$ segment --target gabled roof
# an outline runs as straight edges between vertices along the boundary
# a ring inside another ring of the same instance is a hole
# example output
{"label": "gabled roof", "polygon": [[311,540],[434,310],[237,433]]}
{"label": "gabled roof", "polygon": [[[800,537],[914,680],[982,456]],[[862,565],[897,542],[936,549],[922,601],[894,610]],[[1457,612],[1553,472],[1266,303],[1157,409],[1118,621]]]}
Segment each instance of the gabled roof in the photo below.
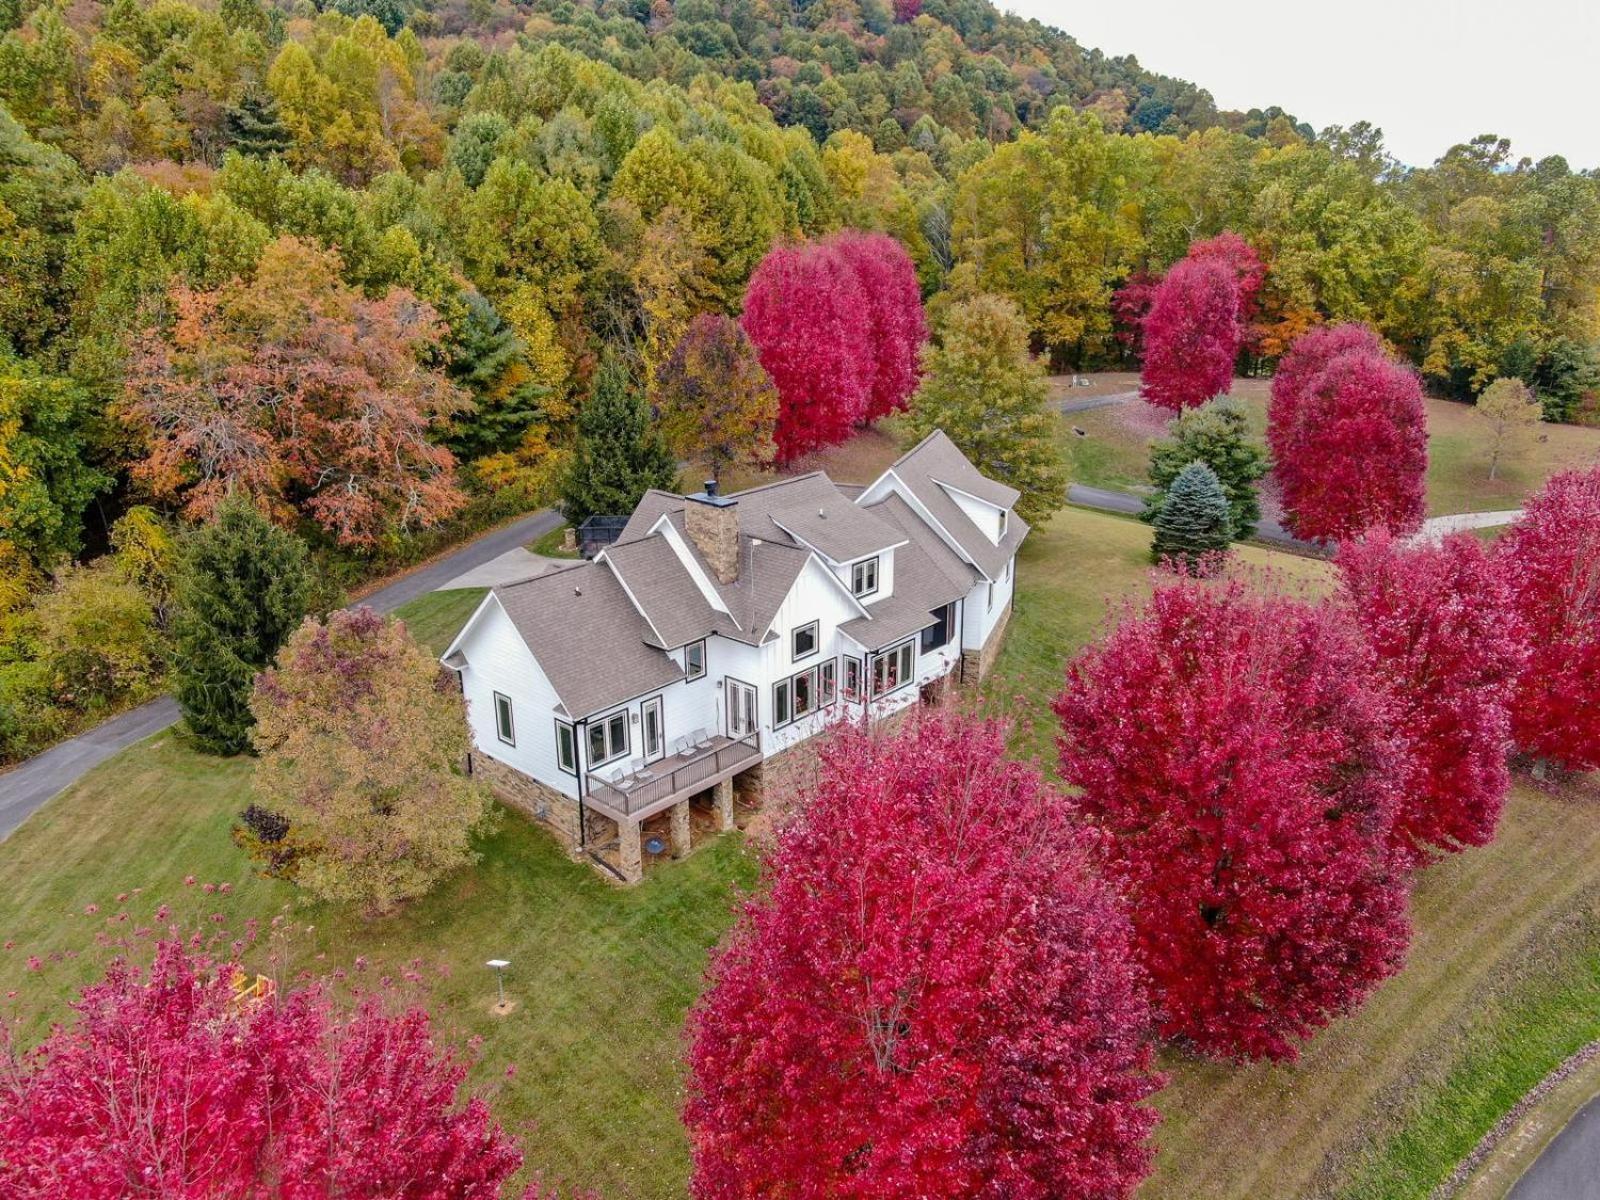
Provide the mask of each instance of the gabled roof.
{"label": "gabled roof", "polygon": [[[772,622],[807,564],[814,561],[859,615],[840,626],[848,636],[871,650],[890,645],[933,624],[932,611],[965,596],[980,579],[997,577],[1029,528],[1012,514],[999,546],[989,540],[953,497],[958,493],[1007,510],[1018,496],[1014,490],[984,478],[942,433],[934,433],[900,459],[872,487],[837,486],[819,471],[735,493],[739,568],[733,583],[721,583],[686,531],[685,497],[655,490],[646,493],[618,539],[594,560],[493,589],[492,597],[506,612],[556,689],[562,714],[578,721],[684,677],[668,651],[713,634],[757,646],[770,639]],[[893,590],[865,607],[824,560],[840,564],[891,549],[895,550]]]}
{"label": "gabled roof", "polygon": [[997,545],[976,525],[950,494],[951,487],[1007,510],[1021,494],[980,474],[943,432],[937,429],[884,472],[897,478],[958,546],[963,555],[989,579],[997,578],[1029,532],[1028,524],[1012,513],[1008,520],[1006,532]]}
{"label": "gabled roof", "polygon": [[652,642],[663,649],[671,649],[705,637],[723,625],[733,624],[712,607],[664,537],[648,536],[636,540],[616,543],[602,552],[602,557],[612,565],[627,592],[644,614],[656,635]]}
{"label": "gabled roof", "polygon": [[550,681],[567,716],[577,721],[683,677],[682,669],[661,650],[648,644],[653,632],[648,622],[641,616],[608,566],[593,562],[551,571],[525,582],[497,587],[493,592]]}

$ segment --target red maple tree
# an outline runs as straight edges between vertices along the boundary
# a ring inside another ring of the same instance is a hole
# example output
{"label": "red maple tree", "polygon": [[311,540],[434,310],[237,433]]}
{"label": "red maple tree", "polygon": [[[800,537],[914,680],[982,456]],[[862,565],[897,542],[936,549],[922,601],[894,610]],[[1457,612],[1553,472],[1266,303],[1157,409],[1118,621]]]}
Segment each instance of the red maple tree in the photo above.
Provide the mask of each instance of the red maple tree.
{"label": "red maple tree", "polygon": [[1255,248],[1239,235],[1227,230],[1213,237],[1193,242],[1186,256],[1195,261],[1215,261],[1226,267],[1233,275],[1238,291],[1238,316],[1243,343],[1248,349],[1258,340],[1259,332],[1255,327],[1258,295],[1266,277],[1266,268]]}
{"label": "red maple tree", "polygon": [[1514,688],[1511,704],[1514,741],[1523,752],[1572,771],[1600,768],[1600,467],[1557,474],[1525,505],[1524,514],[1496,543],[1494,560],[1510,591],[1513,607],[1531,634],[1531,652]]}
{"label": "red maple tree", "polygon": [[844,229],[824,243],[838,250],[855,271],[866,302],[864,334],[868,340],[867,354],[873,366],[873,380],[861,419],[867,423],[904,409],[919,380],[920,349],[927,336],[926,321],[915,266],[901,242],[886,234]]}
{"label": "red maple tree", "polygon": [[1062,778],[1082,791],[1069,803],[1103,834],[1105,868],[1131,907],[1137,955],[1152,977],[1161,1030],[1215,1056],[1292,1059],[1300,1043],[1336,1016],[1355,1008],[1374,985],[1400,967],[1409,937],[1407,880],[1389,851],[1399,753],[1389,734],[1385,700],[1369,681],[1368,658],[1358,636],[1333,607],[1250,593],[1236,581],[1214,587],[1190,580],[1157,589],[1145,610],[1131,613],[1071,665],[1066,688],[1056,701]]}
{"label": "red maple tree", "polygon": [[1148,1169],[1154,1112],[1142,1101],[1153,1092],[1139,974],[1128,958],[1128,925],[1109,889],[1090,873],[1080,834],[1064,821],[1061,801],[1030,767],[1007,759],[1004,728],[955,713],[918,718],[890,738],[857,728],[841,729],[823,751],[819,777],[767,860],[763,890],[746,909],[710,968],[710,987],[691,1015],[690,1097],[684,1113],[694,1149],[693,1193],[702,1200],[779,1195],[799,1200],[945,1196],[1015,1200],[1127,1196]]}
{"label": "red maple tree", "polygon": [[129,367],[122,416],[147,444],[132,473],[158,495],[181,500],[186,515],[203,519],[230,491],[241,490],[284,521],[305,514],[345,545],[370,545],[392,531],[435,524],[464,505],[451,453],[431,439],[449,417],[471,407],[466,394],[421,361],[439,350],[444,327],[432,308],[401,288],[372,301],[340,281],[338,254],[286,237],[266,247],[253,279],[236,279],[212,291],[173,286],[174,324],[140,333]]}
{"label": "red maple tree", "polygon": [[435,1043],[426,1013],[414,1007],[393,1013],[379,992],[343,1008],[322,984],[244,1004],[234,995],[235,964],[212,959],[198,937],[184,940],[171,931],[160,940],[147,967],[122,956],[73,1005],[76,1017],[0,1074],[0,1194],[48,1200],[106,1200],[140,1194],[188,1200],[238,1200],[269,1195],[287,1200],[491,1200],[521,1166],[522,1156],[479,1098],[461,1096],[468,1064]]}
{"label": "red maple tree", "polygon": [[1507,705],[1510,689],[1526,656],[1525,632],[1510,603],[1510,596],[1480,542],[1468,534],[1455,535],[1438,544],[1402,547],[1382,532],[1342,546],[1338,555],[1343,598],[1374,654],[1376,675],[1389,693],[1395,730],[1406,750],[1406,770],[1391,838],[1396,850],[1411,864],[1423,862],[1431,851],[1452,851],[1492,841],[1509,783],[1507,759],[1511,743]]}
{"label": "red maple tree", "polygon": [[1214,258],[1186,258],[1175,264],[1156,288],[1142,326],[1144,351],[1140,395],[1152,405],[1177,411],[1198,406],[1230,390],[1241,339],[1239,286],[1231,266]]}
{"label": "red maple tree", "polygon": [[1426,512],[1427,417],[1417,373],[1382,350],[1374,334],[1358,325],[1317,329],[1298,340],[1274,377],[1267,435],[1289,530],[1308,540],[1343,540],[1377,527],[1398,534],[1419,529]]}
{"label": "red maple tree", "polygon": [[785,462],[813,450],[844,441],[866,412],[875,373],[862,332],[866,323],[867,301],[857,275],[843,254],[830,246],[811,244],[774,247],[760,263],[749,282],[740,323],[756,347],[758,359],[779,392],[780,408],[774,436],[778,462]]}

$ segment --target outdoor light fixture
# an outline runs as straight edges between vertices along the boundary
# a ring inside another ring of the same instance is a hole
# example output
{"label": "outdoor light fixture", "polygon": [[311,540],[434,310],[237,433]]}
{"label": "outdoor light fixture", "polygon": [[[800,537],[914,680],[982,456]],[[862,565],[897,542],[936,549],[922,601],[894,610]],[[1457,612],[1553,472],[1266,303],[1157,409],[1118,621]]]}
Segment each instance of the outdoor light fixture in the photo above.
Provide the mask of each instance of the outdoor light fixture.
{"label": "outdoor light fixture", "polygon": [[492,959],[487,961],[486,965],[495,971],[497,979],[498,999],[496,1009],[502,1012],[506,1010],[506,1002],[503,987],[504,970],[510,965],[509,960],[497,959]]}

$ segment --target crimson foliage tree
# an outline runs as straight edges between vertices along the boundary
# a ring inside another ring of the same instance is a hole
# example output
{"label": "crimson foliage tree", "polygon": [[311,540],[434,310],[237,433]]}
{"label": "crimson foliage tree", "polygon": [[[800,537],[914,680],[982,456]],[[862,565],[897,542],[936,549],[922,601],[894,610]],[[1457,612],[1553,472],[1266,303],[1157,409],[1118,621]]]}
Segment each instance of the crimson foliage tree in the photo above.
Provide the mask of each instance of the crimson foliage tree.
{"label": "crimson foliage tree", "polygon": [[900,242],[886,234],[846,230],[831,237],[828,243],[838,250],[855,271],[866,302],[868,353],[874,368],[872,386],[861,418],[869,422],[903,409],[919,381],[919,353],[928,332],[914,263]]}
{"label": "crimson foliage tree", "polygon": [[1239,285],[1230,266],[1215,258],[1187,258],[1176,263],[1156,288],[1142,326],[1144,352],[1140,394],[1151,404],[1176,411],[1198,406],[1229,391],[1241,340]]}
{"label": "crimson foliage tree", "polygon": [[691,1087],[685,1115],[695,1151],[694,1194],[702,1199],[783,1195],[793,1200],[943,1196],[1016,1199],[1127,1196],[1148,1169],[1154,1113],[1142,1102],[1159,1084],[1149,1072],[1141,982],[1129,959],[1127,923],[1108,888],[1091,876],[1079,838],[1034,769],[1007,759],[1003,727],[946,714],[923,718],[889,739],[847,728],[825,750],[819,779],[767,862],[766,887],[747,908],[711,967],[709,989],[691,1016]]}
{"label": "crimson foliage tree", "polygon": [[1370,330],[1348,326],[1314,331],[1298,340],[1284,360],[1273,382],[1267,434],[1289,529],[1301,538],[1338,541],[1377,528],[1400,534],[1419,528],[1425,514],[1425,478],[1428,460],[1426,411],[1417,374],[1382,350]]}
{"label": "crimson foliage tree", "polygon": [[1190,245],[1187,257],[1198,261],[1212,261],[1220,263],[1232,273],[1238,290],[1238,313],[1242,333],[1248,338],[1250,325],[1256,313],[1256,300],[1265,278],[1266,269],[1255,249],[1239,235],[1227,230],[1213,237],[1195,242]]}
{"label": "crimson foliage tree", "polygon": [[1374,654],[1377,676],[1390,695],[1395,729],[1406,750],[1407,767],[1391,839],[1401,857],[1418,864],[1433,850],[1452,851],[1488,843],[1493,837],[1509,782],[1509,690],[1526,655],[1525,633],[1509,602],[1509,594],[1480,542],[1466,533],[1449,538],[1441,544],[1402,548],[1382,533],[1340,548],[1343,598]]}
{"label": "crimson foliage tree", "polygon": [[1214,588],[1188,581],[1158,589],[1143,612],[1128,614],[1111,634],[1079,656],[1054,707],[1061,722],[1061,777],[1082,790],[1072,803],[1078,813],[1105,833],[1105,867],[1131,906],[1137,953],[1153,980],[1161,1030],[1215,1056],[1293,1059],[1299,1042],[1359,1001],[1402,963],[1409,936],[1406,881],[1387,846],[1396,800],[1397,751],[1388,733],[1385,701],[1370,684],[1361,640],[1334,608],[1251,594],[1236,582]]}
{"label": "crimson foliage tree", "polygon": [[1600,467],[1555,475],[1527,504],[1523,515],[1497,543],[1494,559],[1511,592],[1513,606],[1531,634],[1531,651],[1512,696],[1513,738],[1523,752],[1576,771],[1600,767]]}
{"label": "crimson foliage tree", "polygon": [[417,1008],[392,1014],[376,993],[349,1009],[338,1006],[326,988],[314,985],[272,1000],[240,1004],[232,995],[233,964],[211,960],[200,945],[174,938],[161,941],[148,968],[122,958],[75,1003],[76,1017],[0,1077],[0,1194],[52,1200],[103,1200],[140,1195],[206,1200],[271,1196],[287,1200],[469,1200],[494,1198],[521,1165],[522,1156],[479,1098],[460,1095],[468,1065],[434,1043],[426,1014]]}
{"label": "crimson foliage tree", "polygon": [[926,333],[914,269],[904,249],[890,237],[849,231],[819,243],[776,247],[765,257],[749,281],[741,323],[781,397],[775,436],[778,460],[784,463],[812,450],[844,441],[856,425],[903,407],[917,380],[917,353]]}

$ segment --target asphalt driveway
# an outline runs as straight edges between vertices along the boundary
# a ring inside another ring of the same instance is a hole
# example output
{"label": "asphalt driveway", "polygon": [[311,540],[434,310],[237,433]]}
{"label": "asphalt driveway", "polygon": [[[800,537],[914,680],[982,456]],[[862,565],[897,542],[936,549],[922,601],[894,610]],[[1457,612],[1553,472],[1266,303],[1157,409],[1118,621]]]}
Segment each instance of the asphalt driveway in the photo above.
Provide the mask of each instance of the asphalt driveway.
{"label": "asphalt driveway", "polygon": [[[62,742],[0,775],[0,840],[7,836],[38,808],[88,772],[123,749],[176,723],[180,712],[173,698],[163,696],[108,720],[79,735]],[[560,525],[561,517],[551,510],[542,510],[483,535],[356,602],[387,613],[516,548],[522,547]]]}

